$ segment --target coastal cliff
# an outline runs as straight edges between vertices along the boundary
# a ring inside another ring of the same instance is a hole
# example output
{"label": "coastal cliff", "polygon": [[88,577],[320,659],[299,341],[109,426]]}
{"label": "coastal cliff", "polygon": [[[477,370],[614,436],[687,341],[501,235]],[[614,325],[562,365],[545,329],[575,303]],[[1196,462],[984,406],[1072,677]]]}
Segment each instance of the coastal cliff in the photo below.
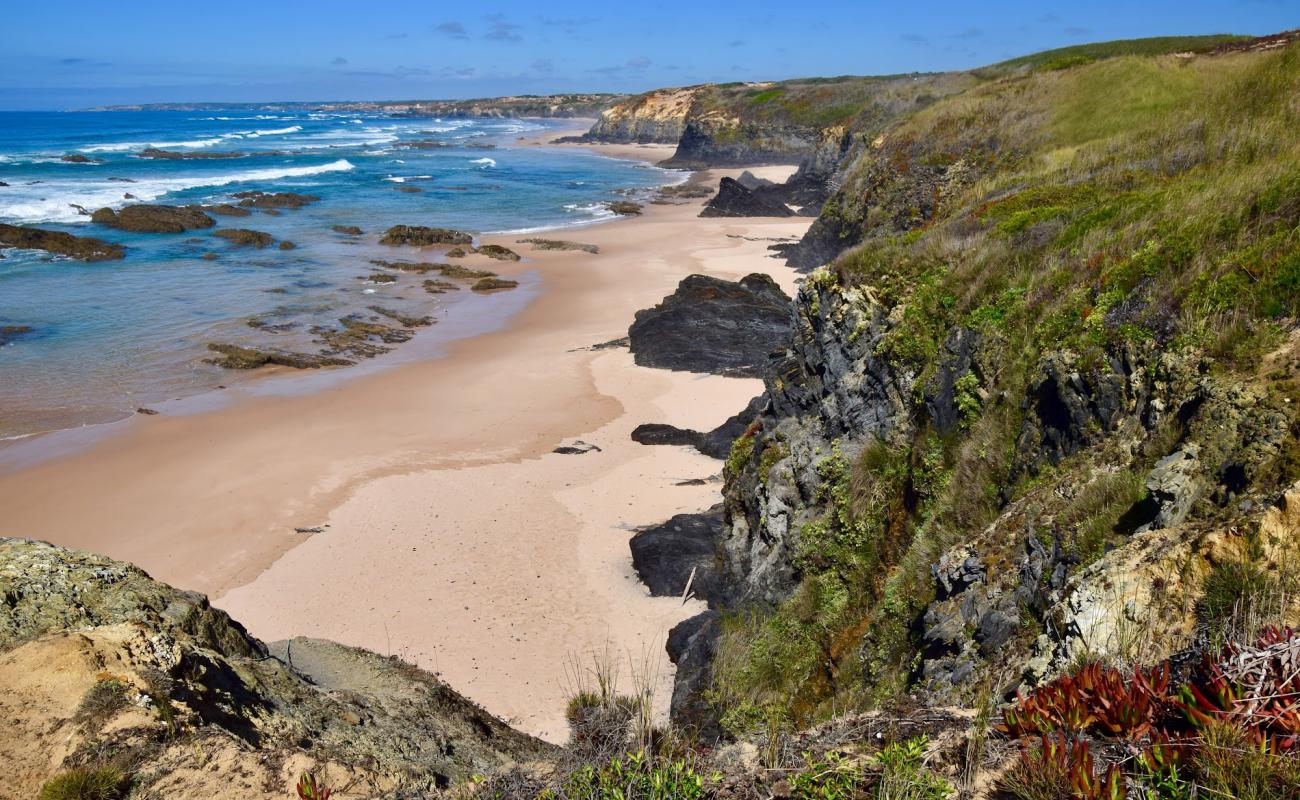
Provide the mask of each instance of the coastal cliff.
{"label": "coastal cliff", "polygon": [[[1097,57],[992,81],[895,121],[854,152],[837,189],[795,255],[813,270],[792,305],[793,344],[768,364],[762,410],[726,460],[725,510],[717,530],[715,610],[675,630],[680,721],[743,736],[774,727],[807,725],[845,707],[885,707],[903,700],[970,707],[1014,698],[1092,661],[1123,665],[1194,661],[1229,636],[1250,637],[1263,622],[1292,623],[1300,496],[1300,339],[1294,283],[1297,183],[1282,133],[1296,121],[1289,97],[1300,52],[1293,46],[1263,49],[1229,47],[1208,55]],[[1256,97],[1251,112],[1229,111],[1224,96]],[[1160,109],[1138,105],[1133,91],[1169,99]]]}

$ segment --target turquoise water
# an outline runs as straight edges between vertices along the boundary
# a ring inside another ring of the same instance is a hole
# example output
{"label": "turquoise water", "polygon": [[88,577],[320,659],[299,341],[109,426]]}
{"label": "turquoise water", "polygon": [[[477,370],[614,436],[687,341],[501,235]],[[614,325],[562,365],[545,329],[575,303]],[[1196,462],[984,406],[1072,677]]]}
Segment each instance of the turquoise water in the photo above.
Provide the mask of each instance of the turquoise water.
{"label": "turquoise water", "polygon": [[[369,259],[413,257],[377,244],[379,234],[394,223],[445,226],[477,233],[534,231],[586,224],[610,217],[603,203],[680,179],[672,172],[577,150],[518,147],[518,138],[545,135],[557,123],[527,120],[448,120],[307,113],[202,112],[0,113],[0,189],[0,221],[58,229],[126,244],[126,259],[88,264],[30,251],[0,250],[0,327],[20,325],[33,329],[0,349],[0,438],[117,419],[140,406],[209,389],[236,377],[203,361],[209,340],[313,350],[309,329],[376,305],[424,315],[463,301],[464,291],[434,296],[422,291],[420,277],[402,275],[397,284],[368,284]],[[248,190],[289,191],[319,195],[321,202],[275,215],[256,211],[249,217],[218,217],[217,228],[180,234],[129,234],[93,224],[79,211],[146,201],[177,205],[231,202],[231,193]],[[254,229],[297,244],[294,250],[236,248],[212,233],[230,227]],[[179,152],[239,152],[238,158],[171,161],[138,156],[148,146]],[[330,231],[333,225],[358,225],[366,235],[351,238]],[[94,159],[94,163],[68,163],[60,157],[76,153]],[[422,149],[402,145],[431,140],[448,146]],[[274,331],[247,325],[255,317],[274,323]]]}

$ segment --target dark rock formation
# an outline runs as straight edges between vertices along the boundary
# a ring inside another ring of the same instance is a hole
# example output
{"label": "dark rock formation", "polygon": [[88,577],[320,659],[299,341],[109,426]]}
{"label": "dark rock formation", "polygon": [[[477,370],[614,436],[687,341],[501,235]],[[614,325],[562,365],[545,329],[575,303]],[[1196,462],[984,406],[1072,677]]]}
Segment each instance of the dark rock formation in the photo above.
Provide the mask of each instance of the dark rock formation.
{"label": "dark rock formation", "polygon": [[122,259],[126,253],[123,246],[88,237],[80,237],[59,231],[54,231],[0,223],[0,247],[43,250],[47,252],[86,261],[96,261]]}
{"label": "dark rock formation", "polygon": [[98,163],[96,160],[81,154],[67,154],[62,156],[60,160],[65,162],[82,164],[87,163]]}
{"label": "dark rock formation", "polygon": [[489,292],[498,290],[515,288],[519,285],[517,281],[495,277],[484,277],[475,282],[471,287],[472,291],[479,292]]}
{"label": "dark rock formation", "polygon": [[701,432],[690,429],[684,429],[661,423],[644,423],[636,427],[631,433],[632,441],[645,445],[698,446],[703,436]]}
{"label": "dark rock formation", "polygon": [[721,734],[717,721],[717,712],[707,693],[712,687],[712,665],[717,652],[717,644],[720,636],[722,613],[711,609],[679,623],[669,633],[666,648],[669,657],[676,667],[675,681],[670,707],[670,714],[674,724],[695,735],[701,741],[716,741]]}
{"label": "dark rock formation", "polygon": [[784,203],[772,198],[768,194],[757,189],[748,188],[736,180],[727,177],[723,177],[717,194],[700,213],[700,217],[788,217],[796,215]]}
{"label": "dark rock formation", "polygon": [[232,196],[239,199],[241,206],[263,209],[298,208],[318,201],[322,198],[314,195],[289,192],[269,193],[258,191],[245,191],[236,193]]}
{"label": "dark rock formation", "polygon": [[189,230],[209,228],[215,225],[215,221],[203,211],[193,207],[178,207],[147,204],[128,205],[117,211],[110,208],[102,208],[94,212],[91,218],[92,222],[132,232],[165,233],[181,233]]}
{"label": "dark rock formation", "polygon": [[455,245],[468,245],[472,243],[472,237],[466,233],[446,228],[402,225],[398,225],[389,228],[381,238],[378,243],[390,246],[422,246],[446,244]]}
{"label": "dark rock formation", "polygon": [[734,442],[756,417],[766,399],[762,394],[750,401],[747,407],[710,432],[705,433],[661,423],[647,423],[640,425],[632,431],[631,438],[636,442],[647,445],[662,445],[693,446],[706,455],[720,459],[726,458]]}
{"label": "dark rock formation", "polygon": [[357,226],[345,225],[335,225],[330,229],[337,233],[353,236],[363,235],[363,230]]}
{"label": "dark rock formation", "polygon": [[[587,244],[571,241],[540,238],[525,238],[517,242],[530,244],[535,248],[541,250],[576,251],[581,251],[593,254],[599,254],[599,249],[597,245]],[[450,251],[447,256],[451,257]]]}
{"label": "dark rock formation", "polygon": [[790,334],[790,300],[768,275],[754,274],[735,282],[694,274],[682,280],[675,292],[654,308],[637,312],[636,320],[629,329],[630,345],[638,365],[671,369],[755,377],[760,377],[772,351],[789,343]]}
{"label": "dark rock formation", "polygon": [[717,551],[724,527],[722,506],[718,505],[706,512],[698,514],[680,514],[661,524],[641,529],[632,537],[630,544],[634,569],[653,596],[680,596],[686,591],[688,582],[692,594],[713,604],[723,600],[725,592],[717,568]]}
{"label": "dark rock formation", "polygon": [[208,363],[231,369],[254,369],[269,365],[284,366],[299,369],[317,368],[329,366],[346,366],[355,363],[346,359],[329,356],[261,349],[222,343],[209,343],[207,348],[220,356],[207,359]]}
{"label": "dark rock formation", "polygon": [[137,156],[144,158],[163,160],[211,160],[228,159],[245,157],[246,153],[238,152],[212,151],[196,151],[190,152],[172,151],[150,147],[141,151]]}
{"label": "dark rock formation", "polygon": [[638,203],[627,201],[612,201],[605,204],[610,211],[616,214],[624,216],[635,216],[643,213],[643,207]]}
{"label": "dark rock formation", "polygon": [[218,230],[214,235],[224,239],[237,246],[253,246],[261,249],[273,243],[274,239],[270,234],[264,232],[246,229],[231,228]]}

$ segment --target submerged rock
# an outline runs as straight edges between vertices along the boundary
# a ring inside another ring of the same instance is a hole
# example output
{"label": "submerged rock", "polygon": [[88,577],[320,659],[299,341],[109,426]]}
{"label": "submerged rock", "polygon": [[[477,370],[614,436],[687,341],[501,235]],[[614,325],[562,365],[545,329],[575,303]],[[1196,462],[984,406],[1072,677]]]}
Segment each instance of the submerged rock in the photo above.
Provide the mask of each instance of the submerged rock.
{"label": "submerged rock", "polygon": [[764,195],[728,177],[723,177],[717,194],[700,213],[700,217],[788,217],[795,216],[795,212],[778,200]]}
{"label": "submerged rock", "polygon": [[6,325],[0,327],[0,347],[5,346],[23,336],[32,332],[33,328],[27,325]]}
{"label": "submerged rock", "polygon": [[460,245],[468,245],[472,243],[472,237],[466,233],[446,228],[418,226],[398,225],[389,228],[378,243],[390,246],[422,246],[443,244]]}
{"label": "submerged rock", "polygon": [[519,261],[520,257],[516,252],[504,246],[492,244],[486,244],[477,248],[477,252],[482,255],[486,256],[495,260],[510,261]]}
{"label": "submerged rock", "polygon": [[[447,251],[445,255],[449,258],[464,258],[469,254],[465,248],[457,246]],[[472,251],[475,249],[471,247],[470,250]]]}
{"label": "submerged rock", "polygon": [[432,325],[434,321],[430,316],[422,316],[418,317],[405,314],[399,311],[389,309],[375,305],[367,307],[372,311],[379,315],[392,319],[401,325],[408,328],[421,327],[426,327]]}
{"label": "submerged rock", "polygon": [[511,289],[519,286],[517,281],[495,277],[485,277],[474,283],[471,289],[476,292],[487,292],[506,289]]}
{"label": "submerged rock", "polygon": [[398,262],[379,259],[372,259],[370,263],[388,269],[419,274],[425,274],[429,272],[439,272],[445,277],[466,280],[495,277],[495,273],[489,271],[464,267],[447,263],[435,262]]}
{"label": "submerged rock", "polygon": [[355,363],[349,360],[328,355],[309,354],[274,350],[267,350],[223,343],[209,343],[207,348],[220,356],[206,359],[207,363],[231,369],[254,369],[270,365],[286,366],[298,369],[317,368],[329,366],[346,366]]}
{"label": "submerged rock", "polygon": [[761,378],[770,353],[790,342],[790,299],[767,275],[751,274],[737,283],[701,275],[692,275],[682,280],[675,292],[653,308],[638,311],[629,332],[630,345],[637,365],[689,371]]}
{"label": "submerged rock", "polygon": [[335,225],[330,229],[337,233],[353,236],[363,235],[363,230],[357,226],[347,225]]}
{"label": "submerged rock", "polygon": [[425,291],[431,294],[442,294],[448,291],[455,291],[460,289],[456,284],[446,281],[430,279],[423,282],[423,287]]}
{"label": "submerged rock", "polygon": [[216,231],[214,235],[223,238],[237,246],[254,246],[260,249],[272,244],[274,240],[270,234],[254,230],[231,228]]}
{"label": "submerged rock", "polygon": [[293,242],[288,240],[282,240],[278,246],[280,250],[285,251],[296,249],[297,245]]}
{"label": "submerged rock", "polygon": [[86,261],[96,261],[122,259],[126,249],[120,245],[89,237],[80,237],[60,231],[54,231],[0,223],[0,247],[10,247],[22,249],[35,249]]}
{"label": "submerged rock", "polygon": [[564,240],[559,240],[540,238],[527,238],[518,240],[518,243],[527,243],[533,245],[536,249],[558,251],[581,251],[595,254],[599,254],[599,246]]}
{"label": "submerged rock", "polygon": [[215,221],[203,211],[193,207],[181,207],[147,204],[128,205],[116,211],[106,207],[95,211],[91,218],[92,222],[132,232],[165,233],[181,233],[189,230],[209,228],[215,226]]}
{"label": "submerged rock", "polygon": [[137,156],[144,158],[163,160],[213,160],[239,158],[245,157],[246,153],[223,151],[199,151],[189,152],[171,151],[153,147],[149,147],[141,151]]}
{"label": "submerged rock", "polygon": [[193,207],[211,214],[215,214],[223,216],[242,217],[248,217],[253,213],[246,208],[229,204],[218,204],[209,206],[195,206]]}
{"label": "submerged rock", "polygon": [[84,163],[98,163],[97,160],[81,154],[66,154],[59,159],[64,162],[81,164]]}
{"label": "submerged rock", "polygon": [[394,191],[405,193],[422,193],[423,189],[417,186],[402,184],[394,187]]}

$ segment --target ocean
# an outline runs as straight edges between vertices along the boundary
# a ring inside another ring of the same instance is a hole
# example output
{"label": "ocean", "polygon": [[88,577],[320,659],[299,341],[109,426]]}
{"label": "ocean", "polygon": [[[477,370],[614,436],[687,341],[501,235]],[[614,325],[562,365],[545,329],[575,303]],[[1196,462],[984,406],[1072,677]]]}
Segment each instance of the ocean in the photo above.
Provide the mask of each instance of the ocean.
{"label": "ocean", "polygon": [[[22,326],[30,331],[0,338],[0,440],[120,419],[152,404],[209,391],[242,376],[205,362],[212,341],[314,351],[312,328],[331,327],[375,304],[418,317],[470,302],[483,317],[500,317],[522,301],[508,292],[481,298],[464,291],[431,296],[412,275],[390,284],[368,282],[372,258],[419,260],[414,254],[376,244],[380,233],[393,224],[444,226],[475,233],[536,232],[579,226],[611,217],[605,202],[645,196],[659,186],[683,179],[680,173],[573,149],[525,147],[517,143],[572,123],[505,119],[440,119],[321,113],[261,113],[208,111],[0,112],[0,193],[0,222],[34,225],[125,244],[125,260],[84,263],[33,251],[0,249],[0,329]],[[215,216],[218,227],[179,234],[134,234],[92,224],[84,211],[135,203],[194,204],[238,203],[231,194],[250,190],[307,193],[322,199],[304,207],[237,217]],[[295,249],[237,247],[213,235],[220,228],[249,228],[295,243]],[[238,158],[156,159],[139,155],[149,147],[176,153],[239,153]],[[363,236],[340,235],[332,226],[357,226]],[[524,273],[521,294],[536,283]],[[77,164],[63,159],[69,154],[90,159]]]}

